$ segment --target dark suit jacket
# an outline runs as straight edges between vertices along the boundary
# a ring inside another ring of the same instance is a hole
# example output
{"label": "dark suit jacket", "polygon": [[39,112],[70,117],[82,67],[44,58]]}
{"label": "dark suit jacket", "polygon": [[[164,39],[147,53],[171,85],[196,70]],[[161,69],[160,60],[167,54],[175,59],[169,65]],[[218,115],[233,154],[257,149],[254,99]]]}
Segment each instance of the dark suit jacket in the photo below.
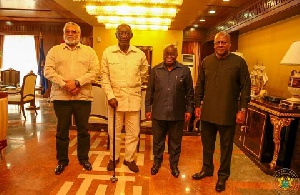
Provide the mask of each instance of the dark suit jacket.
{"label": "dark suit jacket", "polygon": [[194,92],[192,78],[191,73],[189,67],[176,62],[174,68],[169,72],[162,62],[156,66],[152,68],[148,85],[146,93],[145,104],[146,108],[146,112],[152,112],[152,118],[159,120],[166,120],[170,121],[177,120],[184,120],[185,112],[193,113],[194,104]]}

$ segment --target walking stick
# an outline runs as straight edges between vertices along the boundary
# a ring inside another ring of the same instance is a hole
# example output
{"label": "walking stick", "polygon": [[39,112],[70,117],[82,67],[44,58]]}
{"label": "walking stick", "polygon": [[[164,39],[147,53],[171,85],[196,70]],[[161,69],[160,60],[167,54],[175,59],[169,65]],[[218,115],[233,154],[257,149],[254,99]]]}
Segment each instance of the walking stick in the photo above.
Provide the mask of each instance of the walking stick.
{"label": "walking stick", "polygon": [[112,183],[116,183],[114,182],[118,181],[118,178],[115,177],[115,169],[116,165],[115,160],[115,129],[116,123],[115,125],[116,121],[116,108],[112,109],[114,110],[113,113],[114,111],[113,118],[113,175],[110,180],[111,180]]}

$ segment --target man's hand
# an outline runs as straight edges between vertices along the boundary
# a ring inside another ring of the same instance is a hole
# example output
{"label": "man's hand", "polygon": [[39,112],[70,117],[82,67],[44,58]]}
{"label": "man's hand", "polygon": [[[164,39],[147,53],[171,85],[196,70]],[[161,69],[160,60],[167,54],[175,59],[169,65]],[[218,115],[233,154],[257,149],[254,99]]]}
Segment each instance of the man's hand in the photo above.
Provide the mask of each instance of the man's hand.
{"label": "man's hand", "polygon": [[201,116],[201,108],[199,107],[200,108],[195,108],[195,112],[194,110],[195,116],[196,118],[200,118]]}
{"label": "man's hand", "polygon": [[236,123],[240,125],[244,124],[245,122],[246,116],[246,112],[241,111],[237,111],[239,112],[236,114]]}
{"label": "man's hand", "polygon": [[63,80],[66,82],[64,86],[63,87],[64,89],[70,92],[76,89],[75,80]]}
{"label": "man's hand", "polygon": [[111,98],[113,99],[108,100],[108,104],[112,107],[110,108],[116,108],[118,106],[118,102],[115,98]]}
{"label": "man's hand", "polygon": [[191,113],[186,112],[185,115],[185,122],[189,121],[191,117]]}
{"label": "man's hand", "polygon": [[79,91],[80,93],[80,88],[76,88],[73,90],[69,92],[73,95],[71,96],[74,96],[78,95]]}
{"label": "man's hand", "polygon": [[151,120],[152,118],[152,112],[148,112],[145,114],[146,120]]}

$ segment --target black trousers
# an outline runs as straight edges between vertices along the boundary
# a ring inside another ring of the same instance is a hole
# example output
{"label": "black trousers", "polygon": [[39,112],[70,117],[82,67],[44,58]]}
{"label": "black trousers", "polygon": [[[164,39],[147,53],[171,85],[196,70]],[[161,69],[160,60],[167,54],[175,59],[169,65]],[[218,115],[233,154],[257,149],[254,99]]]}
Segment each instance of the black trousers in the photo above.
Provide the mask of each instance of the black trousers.
{"label": "black trousers", "polygon": [[170,167],[173,168],[177,167],[180,155],[181,149],[181,143],[182,139],[184,122],[183,120],[175,121],[170,121],[152,119],[153,143],[153,147],[154,163],[157,164],[161,164],[163,160],[163,153],[165,149],[165,145],[166,135],[168,134],[169,158],[170,163]]}
{"label": "black trousers", "polygon": [[55,100],[53,103],[56,116],[58,120],[57,126],[56,139],[56,150],[57,154],[56,156],[59,164],[63,164],[67,165],[69,162],[68,154],[69,140],[70,142],[69,135],[69,131],[71,124],[71,118],[73,113],[76,124],[77,130],[77,157],[79,161],[85,160],[89,160],[88,154],[90,147],[90,135],[87,129],[88,121],[91,110],[91,101],[65,101]]}
{"label": "black trousers", "polygon": [[218,125],[204,121],[201,121],[201,138],[203,146],[203,162],[202,171],[204,171],[209,174],[213,174],[214,170],[213,160],[213,156],[215,149],[215,144],[217,132],[219,131],[220,139],[220,149],[221,153],[220,162],[220,167],[218,171],[218,176],[219,180],[221,180],[225,181],[229,178],[230,174],[230,170],[231,160],[233,148],[233,142],[235,130],[235,126],[226,126]]}

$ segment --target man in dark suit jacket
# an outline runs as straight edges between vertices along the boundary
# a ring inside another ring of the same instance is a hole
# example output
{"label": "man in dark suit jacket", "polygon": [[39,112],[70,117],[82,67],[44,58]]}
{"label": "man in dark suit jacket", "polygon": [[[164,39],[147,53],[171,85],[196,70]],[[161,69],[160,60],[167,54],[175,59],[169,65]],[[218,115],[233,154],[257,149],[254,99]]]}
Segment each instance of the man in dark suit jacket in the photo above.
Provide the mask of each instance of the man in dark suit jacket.
{"label": "man in dark suit jacket", "polygon": [[146,117],[148,120],[152,119],[153,141],[153,145],[154,163],[150,174],[155,175],[159,169],[163,160],[163,154],[165,147],[165,143],[167,132],[169,141],[170,164],[171,174],[175,177],[179,177],[178,162],[180,156],[184,122],[190,120],[194,105],[194,94],[192,78],[190,70],[188,66],[185,66],[176,61],[178,54],[177,49],[175,45],[168,45],[163,52],[163,57],[164,61],[153,68],[152,68],[148,85],[145,101]]}

